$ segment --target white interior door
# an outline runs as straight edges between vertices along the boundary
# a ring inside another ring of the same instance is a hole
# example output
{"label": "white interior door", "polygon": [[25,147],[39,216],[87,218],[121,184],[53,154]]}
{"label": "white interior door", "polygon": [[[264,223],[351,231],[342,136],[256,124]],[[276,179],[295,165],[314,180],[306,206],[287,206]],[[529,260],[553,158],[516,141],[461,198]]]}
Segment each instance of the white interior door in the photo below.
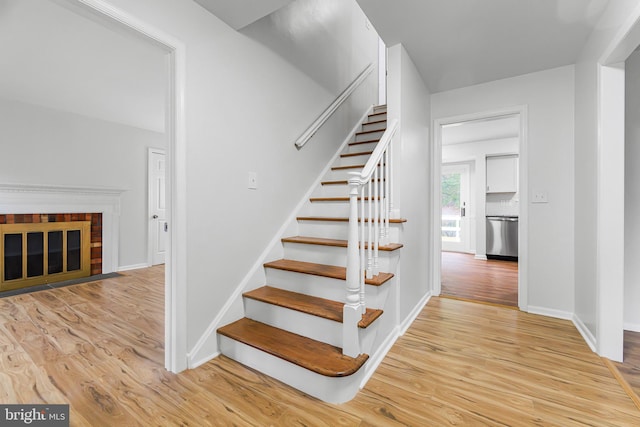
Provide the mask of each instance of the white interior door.
{"label": "white interior door", "polygon": [[456,164],[454,165],[442,165],[441,184],[441,206],[442,224],[441,228],[442,250],[446,251],[469,252],[469,164]]}
{"label": "white interior door", "polygon": [[166,171],[165,158],[165,151],[157,149],[149,149],[148,164],[149,202],[149,256],[151,265],[163,264],[165,261],[167,227],[166,216],[166,196],[165,175]]}

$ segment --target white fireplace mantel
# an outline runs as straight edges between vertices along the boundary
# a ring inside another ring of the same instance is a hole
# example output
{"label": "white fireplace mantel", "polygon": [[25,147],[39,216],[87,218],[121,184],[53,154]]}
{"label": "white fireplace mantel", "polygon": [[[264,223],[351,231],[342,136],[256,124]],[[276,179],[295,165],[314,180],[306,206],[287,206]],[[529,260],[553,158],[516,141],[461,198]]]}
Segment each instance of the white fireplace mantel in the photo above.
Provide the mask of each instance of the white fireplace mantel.
{"label": "white fireplace mantel", "polygon": [[108,273],[117,271],[118,266],[120,195],[127,190],[111,188],[41,185],[0,183],[0,214],[94,213],[102,213],[102,273]]}

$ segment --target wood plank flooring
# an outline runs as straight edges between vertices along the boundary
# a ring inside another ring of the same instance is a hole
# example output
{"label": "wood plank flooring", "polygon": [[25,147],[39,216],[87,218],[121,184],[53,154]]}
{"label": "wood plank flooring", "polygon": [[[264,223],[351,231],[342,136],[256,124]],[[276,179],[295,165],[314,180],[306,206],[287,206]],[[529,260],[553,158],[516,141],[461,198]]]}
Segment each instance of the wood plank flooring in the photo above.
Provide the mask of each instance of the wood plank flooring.
{"label": "wood plank flooring", "polygon": [[516,307],[518,306],[518,263],[513,261],[491,260],[478,260],[471,254],[452,252],[442,252],[441,287],[442,296],[448,296]]}
{"label": "wood plank flooring", "polygon": [[326,404],[222,356],[198,368],[174,375],[163,369],[163,274],[162,267],[128,272],[118,278],[0,299],[0,403],[70,403],[72,426],[208,426],[213,425],[272,426],[445,426],[449,425],[492,426],[640,426],[640,413],[597,355],[591,352],[570,322],[533,315],[506,308],[433,297],[411,327],[397,342],[363,390],[350,402],[340,405]]}
{"label": "wood plank flooring", "polygon": [[624,344],[623,363],[615,363],[619,371],[634,391],[636,395],[640,397],[640,332],[624,331]]}

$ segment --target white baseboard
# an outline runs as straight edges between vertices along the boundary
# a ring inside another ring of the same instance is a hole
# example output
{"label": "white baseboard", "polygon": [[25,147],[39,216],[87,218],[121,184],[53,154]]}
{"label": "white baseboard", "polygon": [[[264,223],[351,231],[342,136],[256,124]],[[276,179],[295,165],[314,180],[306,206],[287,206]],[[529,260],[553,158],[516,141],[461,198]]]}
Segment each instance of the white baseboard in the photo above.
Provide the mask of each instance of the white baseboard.
{"label": "white baseboard", "polygon": [[534,306],[529,305],[527,312],[533,314],[541,315],[560,319],[569,320],[573,320],[574,315],[573,313],[559,310],[542,307]]}
{"label": "white baseboard", "polygon": [[573,313],[543,307],[529,306],[527,312],[533,314],[542,315],[555,318],[572,321],[572,322],[587,344],[592,351],[596,353],[596,344],[597,342],[594,336],[578,316]]}
{"label": "white baseboard", "polygon": [[475,259],[480,260],[487,260],[487,256],[485,255],[480,255],[476,254],[474,257]]}
{"label": "white baseboard", "polygon": [[432,295],[431,291],[428,291],[409,314],[404,321],[401,322],[400,327],[400,335],[404,335],[405,333],[426,305],[430,299]]}
{"label": "white baseboard", "polygon": [[137,264],[125,266],[119,266],[117,269],[118,272],[133,270],[150,267],[150,265],[146,263],[139,263],[141,264]]}
{"label": "white baseboard", "polygon": [[640,332],[640,324],[624,322],[624,330],[629,331],[636,332]]}
{"label": "white baseboard", "polygon": [[189,360],[189,369],[194,369],[208,362],[221,355],[220,351],[213,353],[205,356],[195,361],[190,359]]}
{"label": "white baseboard", "polygon": [[588,345],[593,352],[597,352],[596,347],[597,342],[595,338],[591,332],[577,315],[574,314],[571,319],[581,335]]}

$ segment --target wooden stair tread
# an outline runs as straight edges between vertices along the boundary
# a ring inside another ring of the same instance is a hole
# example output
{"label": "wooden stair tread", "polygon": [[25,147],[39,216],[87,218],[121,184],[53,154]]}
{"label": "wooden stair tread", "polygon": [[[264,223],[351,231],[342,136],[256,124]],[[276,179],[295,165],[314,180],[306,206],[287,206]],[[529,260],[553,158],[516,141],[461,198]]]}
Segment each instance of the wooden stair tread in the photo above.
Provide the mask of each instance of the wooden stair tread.
{"label": "wooden stair tread", "polygon": [[[331,168],[332,171],[340,170],[353,169],[362,169],[367,165],[363,164],[359,164],[357,165],[352,165],[340,166],[336,166]],[[382,164],[378,163],[378,167],[379,166]],[[386,168],[386,163],[382,166],[385,166]]]}
{"label": "wooden stair tread", "polygon": [[[294,236],[281,239],[283,243],[288,243],[309,244],[323,246],[329,246],[346,248],[348,244],[347,240],[334,239],[320,238],[316,237],[298,236]],[[403,247],[403,245],[398,243],[390,243],[387,245],[380,245],[379,248],[380,251],[394,251],[399,249]],[[368,244],[364,247],[368,249]]]}
{"label": "wooden stair tread", "polygon": [[[321,182],[321,185],[348,185],[348,180],[337,180],[333,181],[325,181]],[[371,180],[374,182],[380,182],[381,180],[379,177],[377,180],[373,179]]]}
{"label": "wooden stair tread", "polygon": [[339,170],[350,169],[354,169],[358,168],[359,169],[363,169],[365,166],[365,164],[360,164],[362,165],[354,165],[340,166],[332,167],[331,170]]}
{"label": "wooden stair tread", "polygon": [[379,132],[383,132],[387,129],[375,129],[377,130],[360,131],[355,134],[356,136],[360,135],[364,135]]}
{"label": "wooden stair tread", "polygon": [[[371,124],[376,124],[386,122],[388,121],[385,119],[379,119],[377,120],[373,120],[362,123],[363,126]],[[386,114],[386,112],[384,113],[377,113],[374,115]],[[370,117],[372,117],[372,115],[367,116]]]}
{"label": "wooden stair tread", "polygon": [[351,375],[358,371],[370,357],[366,354],[362,354],[355,358],[343,355],[340,348],[305,337],[246,318],[237,321],[218,329],[218,333],[257,349],[324,376],[333,377],[343,377]]}
{"label": "wooden stair tread", "polygon": [[[285,290],[268,286],[263,287],[244,293],[244,297],[308,314],[341,323],[343,322],[343,311],[344,303]],[[358,324],[359,328],[367,328],[382,314],[382,310],[367,308],[366,312]]]}
{"label": "wooden stair tread", "polygon": [[363,144],[367,144],[377,142],[381,141],[380,140],[380,138],[376,138],[378,139],[374,139],[362,141],[352,142],[348,143],[349,146],[359,145]]}
{"label": "wooden stair tread", "polygon": [[[348,222],[350,218],[346,217],[331,217],[309,216],[301,216],[296,219],[300,221],[321,221],[342,222]],[[408,221],[403,218],[391,218],[388,223],[403,223]],[[365,222],[368,222],[368,219],[365,219]],[[359,217],[358,221],[360,222],[361,220]]]}
{"label": "wooden stair tread", "polygon": [[[270,268],[300,273],[332,278],[342,280],[346,280],[346,268],[344,267],[306,262],[294,260],[283,259],[263,264],[265,268]],[[377,276],[375,276],[370,279],[365,279],[365,284],[376,286],[380,286],[395,276],[391,273],[380,272]]]}
{"label": "wooden stair tread", "polygon": [[387,114],[387,112],[385,111],[381,111],[383,112],[378,112],[369,114],[368,117],[381,116],[379,115]]}
{"label": "wooden stair tread", "polygon": [[366,152],[362,152],[348,153],[342,154],[339,156],[343,158],[350,157],[361,156],[366,155],[370,155],[374,152],[372,151],[364,151]]}

